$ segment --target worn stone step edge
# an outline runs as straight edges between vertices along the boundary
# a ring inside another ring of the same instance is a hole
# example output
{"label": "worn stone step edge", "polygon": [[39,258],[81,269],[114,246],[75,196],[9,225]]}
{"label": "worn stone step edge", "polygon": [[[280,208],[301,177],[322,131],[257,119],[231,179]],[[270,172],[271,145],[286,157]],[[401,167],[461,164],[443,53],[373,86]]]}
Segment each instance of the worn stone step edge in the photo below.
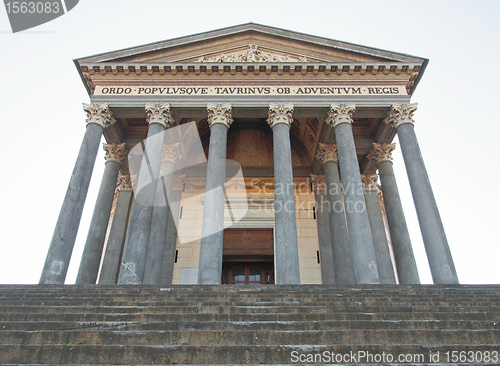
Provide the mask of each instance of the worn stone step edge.
{"label": "worn stone step edge", "polygon": [[195,330],[150,331],[92,330],[45,331],[0,331],[0,344],[7,345],[58,345],[79,345],[83,344],[96,345],[134,345],[138,346],[155,345],[277,345],[285,344],[296,345],[334,344],[338,345],[347,344],[393,345],[400,344],[454,344],[497,343],[500,338],[500,330],[373,330],[361,329],[359,330],[308,330],[296,331],[238,330]]}
{"label": "worn stone step edge", "polygon": [[[187,365],[230,364],[296,364],[298,360],[292,359],[293,356],[322,354],[326,352],[337,354],[349,358],[347,363],[369,363],[368,358],[352,360],[351,354],[359,355],[360,351],[372,356],[385,354],[396,358],[400,355],[410,355],[415,358],[417,364],[429,364],[435,361],[446,364],[450,364],[446,352],[461,352],[489,352],[498,351],[498,344],[463,344],[433,345],[407,345],[403,344],[395,346],[347,345],[340,346],[328,344],[324,345],[308,346],[301,345],[295,346],[290,345],[276,346],[118,346],[91,346],[87,345],[65,346],[33,346],[29,345],[21,346],[12,346],[0,345],[0,358],[3,363],[19,364],[98,365],[116,364],[119,359],[121,365],[160,365],[183,364]],[[440,360],[431,360],[430,355],[438,355]],[[396,362],[387,362],[386,364],[399,364]]]}
{"label": "worn stone step edge", "polygon": [[219,288],[213,288],[201,289],[196,286],[192,288],[172,288],[164,289],[160,288],[146,289],[142,288],[138,289],[120,288],[109,291],[98,286],[88,288],[76,286],[70,291],[63,289],[54,289],[39,287],[25,290],[19,289],[11,289],[2,292],[0,284],[0,298],[32,296],[59,296],[80,298],[96,296],[135,297],[190,297],[197,296],[201,297],[222,296],[246,296],[250,297],[259,296],[281,296],[290,297],[315,295],[320,296],[341,296],[398,297],[418,296],[425,297],[461,296],[470,297],[500,297],[500,285],[494,289],[478,291],[439,288],[425,291],[414,289],[409,290],[402,287],[390,289],[379,287],[360,289],[349,289],[325,287],[318,288],[303,288],[297,290],[275,286],[265,289],[249,287],[243,290],[243,287],[231,288],[219,285]]}
{"label": "worn stone step edge", "polygon": [[334,311],[347,312],[427,312],[431,311],[436,312],[445,312],[449,311],[462,312],[498,312],[500,307],[496,306],[428,306],[420,305],[392,306],[388,305],[380,306],[359,304],[357,305],[337,305],[333,304],[329,306],[275,306],[271,307],[267,306],[255,306],[251,305],[239,306],[195,306],[191,307],[179,306],[118,306],[114,307],[104,306],[87,306],[89,305],[75,306],[0,306],[0,313],[17,312],[26,312],[30,313],[37,312],[72,313],[76,311],[86,311],[96,313],[142,312],[193,313],[244,313],[267,312],[295,313],[299,312],[310,313],[317,312],[321,313]]}
{"label": "worn stone step edge", "polygon": [[[176,366],[236,366],[248,366],[248,364],[233,364],[188,364],[176,364]],[[413,366],[421,366],[423,363],[408,363],[384,363],[384,365],[390,365]],[[485,366],[492,365],[492,363],[460,363],[461,366]],[[145,364],[141,365],[133,364],[126,365],[110,364],[109,363],[101,366],[150,366],[153,364]],[[95,366],[88,364],[58,364],[58,366]],[[434,363],[433,361],[432,366],[453,366],[457,364],[443,363]],[[320,364],[311,363],[307,363],[308,366],[324,366],[324,363]],[[295,366],[298,364],[288,364],[282,363],[278,366]],[[6,364],[2,363],[3,366],[15,366],[20,364]],[[46,364],[34,364],[30,363],[30,366],[37,366],[48,365]],[[263,366],[268,364],[256,364],[252,363],[251,366]],[[338,364],[340,366],[349,366],[346,364]],[[162,365],[155,365],[158,366],[172,366],[164,364]]]}
{"label": "worn stone step edge", "polygon": [[124,290],[120,291],[102,291],[97,286],[93,289],[85,289],[76,291],[54,290],[47,289],[31,290],[26,291],[13,289],[9,291],[0,291],[0,299],[14,296],[18,297],[33,296],[59,296],[81,298],[79,297],[103,296],[144,297],[156,297],[154,296],[171,297],[175,296],[184,297],[188,297],[197,296],[201,297],[220,296],[287,296],[285,297],[310,295],[323,296],[367,296],[374,297],[381,296],[385,297],[400,296],[442,297],[446,295],[454,296],[481,297],[493,297],[498,298],[500,295],[500,289],[485,291],[422,291],[386,290],[379,288],[377,292],[372,290],[354,291],[342,291],[334,289],[322,290],[316,289],[313,291],[292,291],[284,290],[264,291],[260,290],[248,291],[237,291],[229,289],[225,290],[192,290],[188,291],[175,289],[168,291],[160,289],[156,289],[147,291]]}
{"label": "worn stone step edge", "polygon": [[400,305],[419,304],[438,306],[496,306],[500,307],[500,297],[498,300],[492,299],[485,300],[467,299],[428,299],[414,298],[402,299],[380,298],[381,299],[365,298],[335,297],[337,298],[321,299],[310,298],[304,299],[251,299],[229,298],[212,298],[203,300],[195,299],[167,300],[163,299],[141,300],[128,299],[124,298],[119,300],[106,298],[98,299],[89,298],[77,300],[73,299],[55,299],[51,298],[43,299],[9,300],[8,301],[0,300],[0,306],[14,305],[17,306],[38,306],[43,305],[66,306],[161,306],[175,305],[184,306],[215,305],[236,306],[247,305],[251,301],[252,304],[272,306],[283,304],[292,304],[297,305],[304,304],[331,305],[351,303],[360,303],[377,305],[382,304]]}
{"label": "worn stone step edge", "polygon": [[154,313],[141,312],[105,313],[28,313],[0,313],[0,321],[12,321],[20,318],[27,322],[32,322],[56,320],[87,321],[139,321],[166,320],[181,321],[190,320],[197,321],[201,320],[212,321],[241,321],[250,319],[263,320],[304,320],[308,321],[315,320],[371,320],[376,321],[384,319],[389,320],[411,319],[420,320],[489,320],[500,321],[500,312],[471,312],[467,313],[459,312],[409,312],[405,313],[393,312],[361,312],[355,312],[297,313],[164,313],[160,312]]}
{"label": "worn stone step edge", "polygon": [[28,322],[0,322],[0,332],[11,331],[41,331],[50,330],[54,331],[91,330],[112,330],[131,331],[154,330],[161,331],[168,330],[290,330],[411,330],[500,330],[500,321],[478,321],[456,320],[452,321],[446,320],[406,320],[318,320],[296,321],[182,321],[176,320],[156,322],[105,321],[99,322],[58,321]]}
{"label": "worn stone step edge", "polygon": [[87,293],[98,293],[114,295],[125,294],[129,296],[133,294],[137,296],[141,295],[162,294],[167,296],[173,293],[178,294],[217,294],[221,293],[276,294],[284,293],[289,294],[324,293],[361,294],[398,293],[403,294],[436,295],[459,293],[473,295],[500,295],[500,285],[461,285],[453,286],[431,285],[343,285],[336,286],[332,285],[283,285],[251,286],[244,288],[236,286],[226,285],[202,286],[197,285],[185,286],[181,285],[161,286],[128,286],[74,285],[25,285],[21,286],[9,285],[0,285],[0,296],[11,294],[16,291],[18,295],[32,295],[37,293],[44,294],[52,293],[81,296]]}

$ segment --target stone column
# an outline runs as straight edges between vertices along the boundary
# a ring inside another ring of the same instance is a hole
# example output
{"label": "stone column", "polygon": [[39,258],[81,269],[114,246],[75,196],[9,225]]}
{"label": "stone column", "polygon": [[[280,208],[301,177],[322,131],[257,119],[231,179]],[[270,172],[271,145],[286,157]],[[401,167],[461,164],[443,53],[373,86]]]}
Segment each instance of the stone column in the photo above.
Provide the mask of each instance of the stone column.
{"label": "stone column", "polygon": [[269,103],[268,117],[267,121],[271,127],[273,132],[274,181],[275,203],[275,252],[276,274],[276,284],[300,284],[300,274],[295,206],[290,137],[290,126],[293,120],[292,115],[294,108],[294,104],[275,104]]}
{"label": "stone column", "polygon": [[417,103],[412,104],[392,104],[391,109],[385,122],[394,124],[398,135],[416,209],[422,235],[427,254],[434,283],[439,284],[459,284],[458,278],[436,202],[415,133],[412,116],[417,107]]}
{"label": "stone column", "polygon": [[207,171],[206,186],[204,205],[202,231],[202,236],[200,246],[200,254],[198,276],[198,284],[220,284],[222,273],[223,240],[224,222],[225,190],[226,166],[227,134],[228,129],[233,121],[232,116],[232,104],[215,104],[207,103],[208,122],[211,130],[210,136]]}
{"label": "stone column", "polygon": [[115,122],[107,102],[106,104],[84,104],[84,109],[87,114],[87,127],[61,209],[40,279],[39,284],[63,284],[65,280],[78,229],[99,145],[104,128]]}
{"label": "stone column", "polygon": [[356,282],[362,284],[375,284],[379,283],[378,272],[372,238],[361,179],[359,165],[357,157],[352,129],[352,112],[355,108],[355,104],[347,105],[343,104],[337,105],[331,104],[329,113],[326,122],[334,127],[338,151],[340,170],[342,180],[348,230]]}
{"label": "stone column", "polygon": [[171,209],[169,202],[169,198],[171,198],[172,181],[176,162],[181,159],[182,155],[179,142],[174,144],[164,146],[161,159],[160,178],[157,187],[156,198],[156,202],[153,213],[151,229],[147,255],[146,262],[146,268],[144,276],[144,284],[160,284],[162,271],[163,257],[165,251],[168,223]]}
{"label": "stone column", "polygon": [[315,195],[316,207],[316,219],[318,231],[318,236],[320,252],[320,259],[322,278],[322,284],[336,284],[332,244],[331,238],[330,223],[329,217],[330,213],[329,209],[330,205],[327,199],[326,192],[325,177],[318,175],[311,175],[313,190]]}
{"label": "stone column", "polygon": [[150,104],[146,103],[145,107],[148,117],[147,121],[149,125],[146,143],[138,178],[134,203],[131,214],[122,260],[119,277],[118,284],[141,284],[143,280],[153,212],[159,170],[164,137],[163,131],[173,122],[172,114],[170,110],[170,104]]}
{"label": "stone column", "polygon": [[118,195],[116,200],[116,204],[111,224],[107,245],[101,267],[98,283],[105,285],[112,285],[117,283],[120,264],[128,221],[132,198],[132,186],[129,175],[119,175],[118,180],[118,184],[116,190]]}
{"label": "stone column", "polygon": [[352,255],[350,246],[345,214],[344,204],[338,168],[338,153],[336,145],[319,143],[316,156],[318,160],[322,162],[324,167],[326,186],[326,195],[329,205],[329,221],[331,236],[331,244],[333,247],[333,256],[336,270],[335,275],[337,284],[352,284],[356,283],[354,272]]}
{"label": "stone column", "polygon": [[395,144],[381,144],[373,143],[373,147],[367,158],[374,160],[380,175],[382,189],[391,238],[399,281],[400,284],[419,284],[420,282],[418,271],[412,248],[410,237],[405,218],[394,173],[392,159],[392,152],[395,148]]}
{"label": "stone column", "polygon": [[79,270],[77,275],[76,284],[95,284],[97,279],[98,274],[101,261],[103,248],[110,217],[118,175],[122,163],[127,157],[127,152],[125,148],[125,143],[119,144],[113,143],[111,144],[103,144],[103,147],[106,152],[105,160],[106,160],[104,173],[95,206],[80,264]]}
{"label": "stone column", "polygon": [[172,284],[173,271],[175,259],[175,253],[178,233],[177,231],[181,201],[182,191],[182,186],[185,175],[181,176],[174,176],[171,198],[173,199],[168,203],[170,208],[168,221],[167,222],[167,235],[164,253],[163,256],[162,273],[160,283],[162,285],[168,285]]}
{"label": "stone column", "polygon": [[373,240],[380,282],[382,284],[397,284],[396,280],[394,270],[388,245],[388,241],[384,224],[384,220],[381,211],[379,197],[379,190],[377,186],[378,175],[375,174],[371,175],[363,175],[361,176],[365,194],[365,198]]}

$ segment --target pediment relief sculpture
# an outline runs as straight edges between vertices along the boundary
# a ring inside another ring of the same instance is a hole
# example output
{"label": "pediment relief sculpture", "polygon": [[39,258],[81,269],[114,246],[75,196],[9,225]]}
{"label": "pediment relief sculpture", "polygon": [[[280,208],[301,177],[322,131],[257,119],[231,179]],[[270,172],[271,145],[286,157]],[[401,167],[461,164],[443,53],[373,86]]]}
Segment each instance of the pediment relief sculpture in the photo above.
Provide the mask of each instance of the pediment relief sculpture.
{"label": "pediment relief sculpture", "polygon": [[281,55],[260,50],[258,46],[251,43],[246,50],[229,53],[224,53],[212,56],[204,56],[199,58],[196,62],[307,62],[307,58],[304,56]]}

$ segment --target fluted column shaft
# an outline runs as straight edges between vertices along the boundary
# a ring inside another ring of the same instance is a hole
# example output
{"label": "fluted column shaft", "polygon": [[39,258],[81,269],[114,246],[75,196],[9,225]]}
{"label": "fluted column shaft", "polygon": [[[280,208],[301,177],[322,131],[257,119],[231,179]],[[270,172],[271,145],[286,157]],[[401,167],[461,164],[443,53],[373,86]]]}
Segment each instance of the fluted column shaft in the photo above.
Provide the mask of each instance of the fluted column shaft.
{"label": "fluted column shaft", "polygon": [[129,175],[125,175],[118,178],[118,195],[107,244],[100,272],[98,283],[106,285],[112,285],[117,283],[119,271],[128,221],[133,193]]}
{"label": "fluted column shaft", "polygon": [[329,222],[331,237],[331,243],[333,250],[333,256],[335,268],[335,275],[337,284],[352,284],[356,283],[353,264],[353,260],[350,246],[343,199],[338,166],[338,157],[336,145],[319,143],[316,157],[323,163],[325,176],[326,190],[326,194],[329,205]]}
{"label": "fluted column shaft", "polygon": [[394,123],[397,131],[408,176],[422,235],[434,283],[439,284],[459,284],[458,278],[442,222],[422,156],[414,129],[412,116],[417,107],[417,104],[406,104],[400,105],[394,104],[385,123]]}
{"label": "fluted column shaft", "polygon": [[280,105],[270,104],[268,114],[268,120],[273,132],[274,181],[275,203],[275,246],[276,284],[300,284],[300,274],[295,204],[290,137],[290,127],[292,120],[293,104]]}
{"label": "fluted column shaft", "polygon": [[379,278],[371,231],[366,206],[357,157],[352,129],[352,119],[351,114],[355,107],[354,105],[347,106],[343,104],[336,106],[332,104],[328,120],[334,127],[338,151],[340,170],[342,179],[347,222],[350,243],[355,277],[357,283],[364,284],[375,284],[379,283]]}
{"label": "fluted column shaft", "polygon": [[148,121],[149,125],[147,139],[145,145],[145,149],[138,177],[134,203],[131,214],[122,260],[119,277],[118,284],[139,284],[143,283],[148,245],[149,241],[157,183],[157,179],[160,167],[161,155],[164,142],[164,135],[162,133],[172,121],[170,109],[170,104],[161,105],[157,104],[154,105],[146,104],[146,111],[148,114]]}
{"label": "fluted column shaft", "polygon": [[82,213],[100,141],[104,128],[115,121],[109,108],[109,104],[95,105],[84,105],[84,109],[87,113],[87,127],[60,212],[39,282],[41,284],[64,284]]}
{"label": "fluted column shaft", "polygon": [[324,178],[319,176],[312,176],[313,182],[316,205],[316,219],[318,231],[318,237],[320,252],[320,259],[322,278],[322,284],[336,284],[332,243],[331,239],[330,222],[329,218],[330,212],[330,205],[327,199]]}
{"label": "fluted column shaft", "polygon": [[220,104],[215,105],[207,104],[208,117],[208,121],[210,125],[210,137],[207,170],[206,187],[203,216],[202,231],[202,236],[200,246],[200,255],[198,273],[198,284],[220,284],[222,275],[223,244],[224,222],[225,190],[226,166],[227,134],[228,129],[233,120],[231,114],[232,105],[228,104],[224,105]]}
{"label": "fluted column shaft", "polygon": [[380,284],[395,284],[397,283],[388,245],[388,241],[380,205],[378,189],[376,185],[378,177],[377,175],[363,175],[362,179],[364,187],[364,191],[370,225],[377,262]]}
{"label": "fluted column shaft", "polygon": [[125,147],[125,143],[119,145],[115,144],[104,144],[104,149],[106,152],[106,162],[102,180],[91,221],[87,238],[84,248],[76,281],[76,284],[95,284],[97,279],[102,256],[103,248],[110,217],[118,175],[122,161],[126,158],[127,154]]}

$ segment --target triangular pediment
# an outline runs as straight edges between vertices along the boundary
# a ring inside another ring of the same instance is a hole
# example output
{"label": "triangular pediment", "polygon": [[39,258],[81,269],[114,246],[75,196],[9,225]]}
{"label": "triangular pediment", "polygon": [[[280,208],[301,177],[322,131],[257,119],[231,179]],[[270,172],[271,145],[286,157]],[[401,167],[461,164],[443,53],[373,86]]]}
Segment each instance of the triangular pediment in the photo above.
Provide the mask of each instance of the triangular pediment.
{"label": "triangular pediment", "polygon": [[389,62],[422,63],[425,59],[411,56],[348,43],[250,23],[242,25],[199,34],[97,55],[76,60],[79,64],[116,63],[154,63],[158,64],[177,63],[210,63],[219,62],[228,63],[263,62],[286,63],[308,62],[347,63],[385,63]]}

